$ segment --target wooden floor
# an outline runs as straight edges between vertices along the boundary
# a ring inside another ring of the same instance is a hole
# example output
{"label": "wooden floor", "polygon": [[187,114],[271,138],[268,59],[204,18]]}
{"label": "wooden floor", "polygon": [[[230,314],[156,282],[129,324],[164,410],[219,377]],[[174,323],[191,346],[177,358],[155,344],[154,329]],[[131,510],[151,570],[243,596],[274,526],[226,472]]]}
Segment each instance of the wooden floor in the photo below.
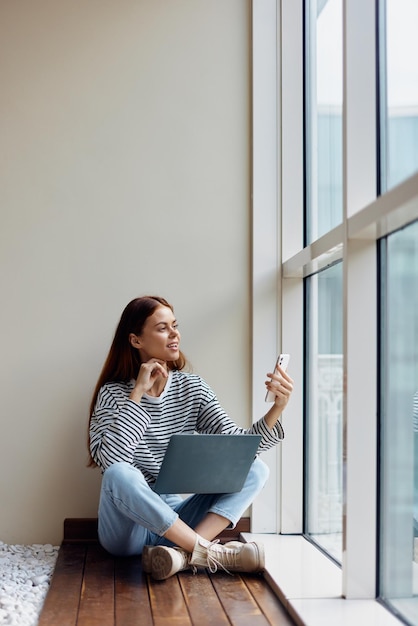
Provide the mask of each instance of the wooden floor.
{"label": "wooden floor", "polygon": [[191,571],[185,571],[164,581],[156,581],[142,572],[141,557],[115,558],[103,550],[97,542],[64,542],[59,551],[55,570],[39,621],[39,626],[212,626],[293,626],[293,622],[261,575],[245,575],[221,573],[209,574],[204,569],[194,576]]}
{"label": "wooden floor", "polygon": [[261,575],[229,575],[225,573],[208,574],[204,569],[194,576],[191,571],[182,572],[164,581],[156,581],[142,572],[141,557],[113,558],[102,549],[98,543],[64,543],[60,549],[54,574],[39,622],[39,626],[159,626],[229,626],[260,626],[264,625],[289,626],[294,624]]}

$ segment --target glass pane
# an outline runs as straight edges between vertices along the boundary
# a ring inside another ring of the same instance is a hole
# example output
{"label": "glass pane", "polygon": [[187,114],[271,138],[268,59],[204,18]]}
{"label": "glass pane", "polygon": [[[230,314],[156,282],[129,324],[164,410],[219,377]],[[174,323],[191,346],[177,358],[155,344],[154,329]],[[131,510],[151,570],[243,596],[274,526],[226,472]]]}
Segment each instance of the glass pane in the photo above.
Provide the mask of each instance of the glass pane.
{"label": "glass pane", "polygon": [[306,511],[305,532],[337,561],[341,562],[342,556],[342,418],[343,370],[342,341],[342,263],[339,263],[307,279],[307,334],[308,392],[307,422],[306,426],[307,440],[306,456],[307,460],[305,490]]}
{"label": "glass pane", "polygon": [[414,0],[381,0],[380,55],[382,95],[381,96],[381,189],[384,191],[391,188],[418,171],[418,38],[416,34],[416,26],[418,22],[418,2]]}
{"label": "glass pane", "polygon": [[381,453],[380,570],[380,595],[414,624],[418,624],[418,222],[391,235],[381,243],[381,320]]}
{"label": "glass pane", "polygon": [[342,0],[306,0],[306,95],[305,107],[306,125],[306,225],[307,243],[311,242],[341,223],[342,219],[342,40]]}

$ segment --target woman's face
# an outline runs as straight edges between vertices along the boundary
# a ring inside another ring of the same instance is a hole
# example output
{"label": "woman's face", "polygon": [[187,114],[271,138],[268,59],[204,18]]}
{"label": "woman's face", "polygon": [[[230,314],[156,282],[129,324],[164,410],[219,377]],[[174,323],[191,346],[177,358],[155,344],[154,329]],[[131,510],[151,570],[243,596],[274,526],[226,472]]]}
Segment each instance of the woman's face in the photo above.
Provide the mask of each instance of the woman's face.
{"label": "woman's face", "polygon": [[180,338],[177,322],[171,309],[165,306],[159,306],[150,317],[148,317],[144,325],[141,335],[130,334],[131,345],[139,349],[142,363],[152,358],[164,361],[175,361],[179,358],[180,354],[179,350]]}

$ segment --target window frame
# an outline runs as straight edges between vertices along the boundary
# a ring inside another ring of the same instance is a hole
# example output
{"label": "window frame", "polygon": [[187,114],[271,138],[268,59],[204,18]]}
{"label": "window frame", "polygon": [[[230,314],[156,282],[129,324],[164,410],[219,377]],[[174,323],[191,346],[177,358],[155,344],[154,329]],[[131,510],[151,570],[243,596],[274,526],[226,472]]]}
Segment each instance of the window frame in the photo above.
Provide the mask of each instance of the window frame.
{"label": "window frame", "polygon": [[[271,464],[275,506],[271,507],[272,490],[260,496],[252,507],[252,532],[276,532],[283,537],[303,533],[303,418],[304,404],[303,279],[339,259],[344,263],[344,374],[346,382],[344,397],[344,495],[343,558],[340,582],[340,597],[374,599],[377,592],[377,510],[378,488],[377,365],[377,243],[380,238],[418,218],[418,173],[378,198],[377,130],[379,126],[378,111],[376,3],[365,3],[361,0],[345,0],[343,8],[343,145],[344,153],[343,168],[343,223],[305,247],[303,240],[304,160],[303,87],[304,82],[303,45],[303,0],[253,0],[253,117],[252,122],[253,144],[252,167],[253,203],[253,273],[252,277],[253,319],[253,412],[256,416],[263,407],[259,400],[259,382],[265,374],[265,362],[273,362],[279,349],[292,353],[290,371],[295,381],[295,391],[283,417],[286,438]],[[267,85],[265,58],[275,47],[277,67],[266,66],[275,86]],[[277,145],[275,151],[266,136],[268,125],[276,131]],[[267,179],[261,168],[274,151],[274,160]],[[262,100],[270,95],[274,99],[275,111]],[[262,19],[269,35],[261,30]]]}

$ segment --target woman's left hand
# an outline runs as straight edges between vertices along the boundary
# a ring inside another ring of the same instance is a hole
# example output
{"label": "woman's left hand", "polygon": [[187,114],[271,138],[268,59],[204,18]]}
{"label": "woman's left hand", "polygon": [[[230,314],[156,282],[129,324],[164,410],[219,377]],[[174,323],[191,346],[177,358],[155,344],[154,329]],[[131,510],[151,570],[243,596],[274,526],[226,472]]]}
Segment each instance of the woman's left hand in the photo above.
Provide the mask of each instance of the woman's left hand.
{"label": "woman's left hand", "polygon": [[285,370],[284,371],[279,365],[276,372],[267,374],[268,379],[265,384],[268,391],[272,392],[275,396],[274,405],[279,409],[280,413],[284,410],[287,405],[293,390],[293,379],[289,376]]}

